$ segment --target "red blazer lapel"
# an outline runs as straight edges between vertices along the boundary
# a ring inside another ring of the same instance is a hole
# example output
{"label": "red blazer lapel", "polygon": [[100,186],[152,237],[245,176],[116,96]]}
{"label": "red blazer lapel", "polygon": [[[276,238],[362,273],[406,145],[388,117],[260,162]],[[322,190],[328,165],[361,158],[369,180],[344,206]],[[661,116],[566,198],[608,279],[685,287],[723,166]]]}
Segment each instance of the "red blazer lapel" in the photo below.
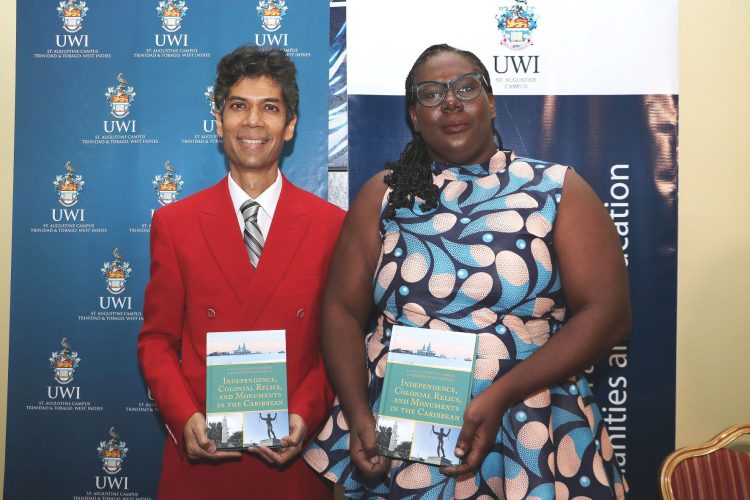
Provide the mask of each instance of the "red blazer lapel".
{"label": "red blazer lapel", "polygon": [[303,204],[300,200],[299,189],[282,176],[282,189],[278,203],[259,263],[250,286],[245,285],[244,315],[250,328],[266,304],[289,267],[289,263],[296,257],[301,243],[305,236],[309,227],[310,217]]}
{"label": "red blazer lapel", "polygon": [[210,251],[237,298],[239,302],[243,301],[254,274],[239,227],[230,195],[226,177],[211,189],[211,196],[210,200],[203,209],[200,215],[201,228]]}

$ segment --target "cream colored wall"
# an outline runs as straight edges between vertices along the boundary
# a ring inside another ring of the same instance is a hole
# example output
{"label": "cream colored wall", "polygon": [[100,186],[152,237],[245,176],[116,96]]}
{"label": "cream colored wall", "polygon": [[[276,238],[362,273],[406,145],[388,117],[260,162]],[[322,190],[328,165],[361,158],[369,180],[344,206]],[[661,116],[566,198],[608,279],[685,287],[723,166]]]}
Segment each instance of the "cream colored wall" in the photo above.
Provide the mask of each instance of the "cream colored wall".
{"label": "cream colored wall", "polygon": [[0,403],[0,498],[3,498],[6,424],[7,376],[9,309],[11,231],[13,143],[15,90],[15,1],[3,1],[4,16],[0,16],[0,87]]}
{"label": "cream colored wall", "polygon": [[[750,307],[750,261],[750,211],[749,207],[750,169],[744,147],[750,145],[750,35],[746,27],[750,19],[750,4],[745,0],[717,0],[708,2],[681,1],[680,29],[681,55],[679,230],[677,380],[677,447],[705,440],[731,424],[750,421],[750,391],[746,388],[750,377]],[[721,21],[706,32],[706,17]]]}
{"label": "cream colored wall", "polygon": [[[711,3],[711,12],[730,12],[714,30],[716,38],[708,39],[704,27],[706,13],[705,2],[682,1],[680,17],[681,47],[679,256],[676,444],[680,446],[709,438],[725,427],[740,421],[750,422],[750,391],[745,387],[750,376],[750,321],[745,320],[749,306],[750,263],[745,262],[750,255],[750,210],[746,207],[750,182],[750,165],[745,164],[743,143],[750,142],[750,33],[745,27],[750,20],[750,4],[743,1],[717,0]],[[0,17],[0,130],[0,359],[6,360],[8,355],[11,218],[15,61],[15,2],[5,2],[5,15]],[[0,412],[0,498],[2,494],[4,472],[6,411],[4,404]],[[0,402],[7,399],[7,363],[0,365]]]}

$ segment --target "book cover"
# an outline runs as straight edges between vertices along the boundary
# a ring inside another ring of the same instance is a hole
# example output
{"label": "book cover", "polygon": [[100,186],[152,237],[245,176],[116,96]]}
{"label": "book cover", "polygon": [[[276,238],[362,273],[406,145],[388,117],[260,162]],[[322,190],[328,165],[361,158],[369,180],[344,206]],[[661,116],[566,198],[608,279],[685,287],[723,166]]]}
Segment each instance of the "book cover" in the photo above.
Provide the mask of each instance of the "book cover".
{"label": "book cover", "polygon": [[477,335],[469,333],[407,327],[396,325],[392,330],[383,388],[376,425],[376,436],[380,455],[441,466],[455,466],[461,462],[454,452],[463,421],[463,414],[471,395],[472,376],[477,345]]}
{"label": "book cover", "polygon": [[262,331],[207,332],[206,368],[207,372],[206,413],[208,437],[214,441],[220,450],[234,450],[257,446],[280,447],[280,438],[289,435],[285,330]]}

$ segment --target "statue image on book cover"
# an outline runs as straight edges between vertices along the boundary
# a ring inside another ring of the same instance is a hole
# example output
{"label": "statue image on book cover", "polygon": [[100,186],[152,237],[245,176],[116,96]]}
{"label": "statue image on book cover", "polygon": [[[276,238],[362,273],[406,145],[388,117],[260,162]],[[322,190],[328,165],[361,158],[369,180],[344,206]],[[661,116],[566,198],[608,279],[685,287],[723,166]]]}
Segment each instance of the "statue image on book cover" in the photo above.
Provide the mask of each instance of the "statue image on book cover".
{"label": "statue image on book cover", "polygon": [[436,432],[434,426],[431,426],[432,433],[437,437],[437,449],[436,456],[427,458],[428,460],[433,458],[441,461],[446,458],[444,447],[444,438],[450,437],[451,429],[448,429],[447,433],[443,430],[445,429],[441,427],[439,432]]}
{"label": "statue image on book cover", "polygon": [[408,460],[412,444],[415,423],[411,421],[380,417],[376,429],[376,439],[380,450],[387,450],[388,455],[394,457]]}
{"label": "statue image on book cover", "polygon": [[266,417],[263,417],[261,412],[259,415],[259,419],[267,424],[267,431],[268,439],[260,441],[261,446],[280,446],[280,441],[277,437],[273,429],[273,423],[277,418],[278,413],[274,413],[272,418],[270,413],[267,413]]}
{"label": "statue image on book cover", "polygon": [[454,453],[462,422],[463,412],[470,397],[472,376],[476,354],[477,335],[469,333],[406,327],[397,324],[392,330],[388,356],[376,427],[376,439],[380,455],[441,466],[458,465],[461,461]]}

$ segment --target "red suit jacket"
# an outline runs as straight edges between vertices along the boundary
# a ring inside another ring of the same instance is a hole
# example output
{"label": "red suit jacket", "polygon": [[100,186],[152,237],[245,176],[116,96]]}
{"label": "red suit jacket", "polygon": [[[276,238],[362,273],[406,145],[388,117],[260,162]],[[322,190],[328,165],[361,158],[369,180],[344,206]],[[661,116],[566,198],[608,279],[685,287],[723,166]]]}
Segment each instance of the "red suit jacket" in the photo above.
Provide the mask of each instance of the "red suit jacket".
{"label": "red suit jacket", "polygon": [[289,411],[301,415],[308,427],[308,437],[317,430],[329,413],[333,398],[319,351],[320,303],[331,256],[344,215],[342,210],[296,187],[284,178],[280,197],[257,270],[251,266],[225,179],[216,185],[156,212],[152,220],[150,280],[145,292],[144,321],[138,340],[138,356],[144,376],[172,437],[165,445],[159,491],[159,499],[282,498],[330,498],[330,490],[298,456],[282,470],[268,466],[257,457],[244,452],[241,459],[210,463],[190,463],[184,453],[183,430],[188,419],[196,412],[205,412],[206,370],[206,332],[219,331],[286,329]]}

